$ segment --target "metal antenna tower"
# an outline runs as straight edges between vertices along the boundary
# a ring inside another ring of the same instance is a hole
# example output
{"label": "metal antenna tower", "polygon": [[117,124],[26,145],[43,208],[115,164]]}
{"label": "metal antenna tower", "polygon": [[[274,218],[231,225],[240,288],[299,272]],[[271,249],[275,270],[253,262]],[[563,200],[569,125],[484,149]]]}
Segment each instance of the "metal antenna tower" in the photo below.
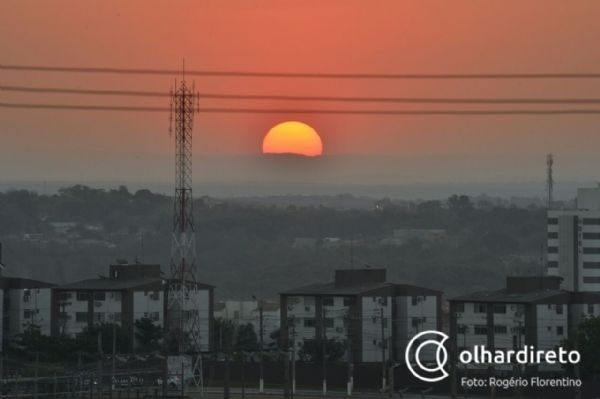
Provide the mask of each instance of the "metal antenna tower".
{"label": "metal antenna tower", "polygon": [[175,190],[170,276],[168,282],[168,297],[166,314],[168,333],[177,344],[176,354],[200,352],[200,332],[198,283],[196,279],[195,248],[195,231],[193,217],[192,175],[192,142],[193,118],[198,106],[198,95],[194,90],[193,83],[191,89],[186,82],[184,73],[182,81],[178,85],[177,80],[171,94],[170,133],[175,132]]}
{"label": "metal antenna tower", "polygon": [[552,154],[548,154],[546,159],[547,171],[546,185],[547,191],[547,209],[551,209],[553,202],[553,190],[554,186],[553,173],[553,163],[554,163]]}

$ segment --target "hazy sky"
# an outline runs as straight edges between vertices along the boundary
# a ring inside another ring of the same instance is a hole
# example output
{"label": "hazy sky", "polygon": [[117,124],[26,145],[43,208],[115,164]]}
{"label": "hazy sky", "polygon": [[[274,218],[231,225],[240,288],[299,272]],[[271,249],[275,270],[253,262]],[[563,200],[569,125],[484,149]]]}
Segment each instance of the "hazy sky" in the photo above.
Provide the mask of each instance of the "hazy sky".
{"label": "hazy sky", "polygon": [[[180,68],[183,56],[189,69],[309,72],[401,73],[460,73],[599,72],[600,1],[444,1],[350,1],[217,0],[213,1],[4,1],[0,2],[0,64],[142,68]],[[259,154],[263,135],[274,125],[285,120],[301,120],[320,132],[326,155],[353,154],[388,157],[411,172],[394,174],[388,181],[511,180],[534,179],[543,174],[545,153],[555,152],[558,177],[575,180],[594,179],[598,168],[599,128],[600,116],[397,116],[201,114],[196,120],[194,151],[197,156]],[[172,139],[168,134],[168,115],[160,113],[128,113],[0,109],[0,179],[169,179],[172,174]],[[324,96],[469,97],[600,97],[600,80],[476,81],[374,81],[195,77],[196,89],[206,92]],[[0,71],[0,84],[158,91],[169,91],[175,76],[98,75]],[[168,99],[114,97],[90,98],[68,95],[28,94],[0,91],[0,102],[23,102],[168,106]],[[270,101],[203,100],[201,106],[227,107],[443,109],[441,105],[404,105],[291,103]],[[196,178],[218,180],[219,170],[206,171],[195,167]],[[498,109],[516,107],[496,104]],[[465,108],[458,104],[447,108]]]}

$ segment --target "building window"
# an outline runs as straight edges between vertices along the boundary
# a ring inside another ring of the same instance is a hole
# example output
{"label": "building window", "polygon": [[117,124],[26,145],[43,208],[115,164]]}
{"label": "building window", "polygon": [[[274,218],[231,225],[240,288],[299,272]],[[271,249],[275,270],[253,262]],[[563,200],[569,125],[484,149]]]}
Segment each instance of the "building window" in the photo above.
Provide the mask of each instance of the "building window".
{"label": "building window", "polygon": [[325,306],[333,306],[334,304],[334,298],[332,297],[324,297],[322,300],[322,305]]}
{"label": "building window", "polygon": [[558,232],[548,232],[547,237],[549,239],[557,239],[558,237]]}
{"label": "building window", "polygon": [[89,300],[89,296],[87,292],[77,292],[77,301],[87,301]]}
{"label": "building window", "polygon": [[600,277],[583,277],[583,283],[593,284],[597,284],[600,283]]}
{"label": "building window", "polygon": [[558,218],[548,218],[547,220],[547,224],[550,225],[557,225],[558,223]]}
{"label": "building window", "polygon": [[477,335],[487,335],[488,331],[488,330],[487,326],[481,325],[477,325],[475,326],[474,327],[474,334]]}
{"label": "building window", "polygon": [[600,269],[600,262],[583,262],[583,268],[586,269]]}
{"label": "building window", "polygon": [[558,304],[555,306],[556,314],[563,314],[563,306],[562,304]]}
{"label": "building window", "polygon": [[587,307],[587,313],[590,314],[594,314],[594,305],[592,304],[588,304]]}
{"label": "building window", "polygon": [[583,239],[594,240],[600,240],[600,233],[596,233],[598,232],[594,233],[583,233]]}
{"label": "building window", "polygon": [[557,326],[556,329],[557,335],[563,335],[564,333],[564,327],[562,326]]}
{"label": "building window", "polygon": [[23,313],[24,320],[25,319],[31,319],[35,313],[33,310],[29,309],[25,309]]}
{"label": "building window", "polygon": [[100,301],[104,301],[106,298],[106,292],[100,291],[102,292],[95,292],[94,295],[94,300]]}
{"label": "building window", "polygon": [[458,312],[463,313],[464,311],[464,302],[458,302],[460,303],[456,303],[456,312]]}
{"label": "building window", "polygon": [[23,301],[24,303],[28,303],[30,301],[31,295],[31,291],[28,289],[24,289],[23,292]]}
{"label": "building window", "polygon": [[600,248],[592,247],[584,247],[583,249],[583,253],[586,254],[600,254]]}
{"label": "building window", "polygon": [[495,325],[494,328],[494,333],[497,334],[507,334],[507,326],[503,325]]}
{"label": "building window", "polygon": [[494,304],[493,307],[493,312],[497,314],[505,314],[506,312],[506,305],[504,304]]}
{"label": "building window", "polygon": [[345,297],[343,301],[343,305],[346,307],[348,307],[352,305],[353,303],[353,298],[351,297]]}
{"label": "building window", "polygon": [[558,261],[548,261],[547,263],[547,267],[550,268],[558,268],[558,265],[559,267]]}
{"label": "building window", "polygon": [[61,302],[62,301],[67,301],[71,299],[72,297],[72,293],[70,292],[62,292],[60,295]]}
{"label": "building window", "polygon": [[600,218],[583,218],[583,224],[588,225],[600,225]]}
{"label": "building window", "polygon": [[467,325],[466,325],[461,324],[457,325],[457,330],[459,334],[466,334],[468,332],[468,328]]}
{"label": "building window", "polygon": [[487,308],[486,304],[476,303],[475,302],[474,309],[474,313],[485,313],[487,312]]}
{"label": "building window", "polygon": [[79,323],[87,323],[88,319],[88,315],[87,312],[76,312],[75,319],[76,322]]}
{"label": "building window", "polygon": [[334,326],[334,319],[332,318],[325,318],[324,321],[324,327],[327,328],[333,328]]}
{"label": "building window", "polygon": [[419,297],[417,296],[412,296],[411,299],[412,306],[414,306],[418,305],[419,301]]}
{"label": "building window", "polygon": [[308,328],[312,328],[316,326],[316,320],[313,318],[305,318],[304,321],[304,327]]}
{"label": "building window", "polygon": [[553,253],[558,253],[558,247],[554,246],[550,246],[547,248],[547,252],[550,253],[555,254]]}
{"label": "building window", "polygon": [[94,313],[94,321],[97,323],[104,323],[106,320],[106,314],[103,312],[97,312],[99,313]]}

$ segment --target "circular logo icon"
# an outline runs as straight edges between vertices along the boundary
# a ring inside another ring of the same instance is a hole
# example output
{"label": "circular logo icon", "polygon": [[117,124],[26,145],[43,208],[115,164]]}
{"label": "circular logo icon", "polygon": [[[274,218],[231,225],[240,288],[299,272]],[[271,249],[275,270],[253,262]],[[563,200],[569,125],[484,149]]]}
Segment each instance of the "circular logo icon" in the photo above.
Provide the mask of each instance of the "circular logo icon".
{"label": "circular logo icon", "polygon": [[[449,338],[445,333],[435,330],[428,330],[419,333],[410,340],[405,351],[405,359],[407,367],[414,376],[419,379],[426,382],[437,382],[442,380],[449,375],[444,369],[448,359],[448,353],[443,343]],[[422,358],[424,349],[428,349],[428,347],[434,348],[435,352],[434,361],[436,362],[432,366],[426,365]]]}

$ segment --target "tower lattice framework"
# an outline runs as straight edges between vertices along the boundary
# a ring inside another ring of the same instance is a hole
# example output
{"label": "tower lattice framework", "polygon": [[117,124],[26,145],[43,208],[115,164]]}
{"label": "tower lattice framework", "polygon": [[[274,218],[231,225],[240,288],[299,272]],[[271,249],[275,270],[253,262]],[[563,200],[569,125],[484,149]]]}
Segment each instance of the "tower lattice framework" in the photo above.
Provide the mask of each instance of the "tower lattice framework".
{"label": "tower lattice framework", "polygon": [[201,348],[198,284],[196,277],[195,229],[193,217],[192,173],[192,147],[193,119],[197,110],[198,94],[194,92],[194,86],[189,87],[184,78],[171,92],[170,132],[174,133],[175,139],[175,180],[176,178],[174,205],[170,273],[168,282],[167,321],[168,333],[177,344],[176,354],[200,352]]}

